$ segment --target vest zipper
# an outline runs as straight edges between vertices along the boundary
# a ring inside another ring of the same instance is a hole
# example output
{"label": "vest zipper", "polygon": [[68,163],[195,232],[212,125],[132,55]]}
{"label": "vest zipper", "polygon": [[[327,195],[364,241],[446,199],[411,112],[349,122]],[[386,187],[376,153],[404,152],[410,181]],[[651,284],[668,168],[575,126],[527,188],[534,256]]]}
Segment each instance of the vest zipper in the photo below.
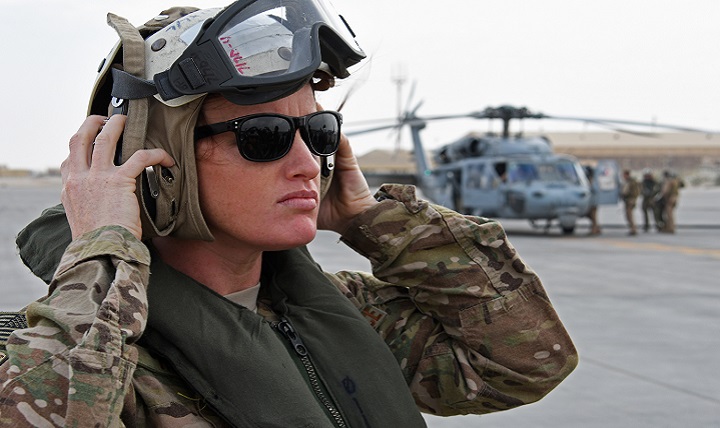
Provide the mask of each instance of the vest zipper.
{"label": "vest zipper", "polygon": [[299,336],[290,323],[288,319],[282,317],[280,322],[276,323],[275,326],[280,333],[288,340],[301,362],[306,372],[312,389],[316,396],[331,416],[337,427],[342,428],[347,428],[347,425],[337,407],[329,399],[323,391],[323,388],[313,363],[310,359],[307,349]]}

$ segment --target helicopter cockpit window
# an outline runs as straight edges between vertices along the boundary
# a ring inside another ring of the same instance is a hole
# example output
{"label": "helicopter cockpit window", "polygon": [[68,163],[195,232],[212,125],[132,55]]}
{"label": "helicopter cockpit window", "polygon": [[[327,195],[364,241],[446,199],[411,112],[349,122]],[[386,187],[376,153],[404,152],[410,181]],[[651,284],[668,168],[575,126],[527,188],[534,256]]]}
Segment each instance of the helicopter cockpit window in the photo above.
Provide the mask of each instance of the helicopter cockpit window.
{"label": "helicopter cockpit window", "polygon": [[528,163],[514,163],[510,165],[508,179],[510,183],[521,182],[529,182],[534,181],[540,178],[540,174],[538,170],[538,166],[536,164]]}
{"label": "helicopter cockpit window", "polygon": [[575,184],[579,184],[580,180],[577,174],[577,172],[574,164],[570,162],[559,162],[557,165],[557,169],[560,176],[563,181],[567,181]]}
{"label": "helicopter cockpit window", "polygon": [[508,167],[508,183],[520,183],[522,182],[529,183],[537,180],[545,182],[567,182],[579,185],[580,181],[575,165],[571,162],[546,162],[542,163],[520,162],[513,162]]}
{"label": "helicopter cockpit window", "polygon": [[570,162],[558,162],[556,163],[545,163],[537,165],[537,169],[539,173],[539,180],[547,182],[569,182],[578,185],[580,180],[577,174],[574,164]]}

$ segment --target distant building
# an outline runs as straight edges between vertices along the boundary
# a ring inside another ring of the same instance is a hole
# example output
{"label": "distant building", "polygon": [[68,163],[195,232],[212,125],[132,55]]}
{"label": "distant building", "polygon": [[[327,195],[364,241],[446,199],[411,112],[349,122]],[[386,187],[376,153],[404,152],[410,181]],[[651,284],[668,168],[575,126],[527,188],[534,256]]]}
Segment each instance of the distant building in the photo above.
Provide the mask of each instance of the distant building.
{"label": "distant building", "polygon": [[670,169],[681,172],[690,172],[701,167],[720,167],[720,135],[672,132],[643,135],[623,133],[602,132],[548,133],[556,152],[573,155],[582,160],[594,160],[608,158],[616,159],[622,169],[639,170],[644,168],[661,169]]}
{"label": "distant building", "polygon": [[415,161],[411,152],[406,150],[399,150],[395,151],[391,150],[377,149],[362,155],[358,156],[358,161],[363,172],[371,172],[375,173],[380,172],[384,173],[388,172],[393,173],[414,173],[415,169]]}
{"label": "distant building", "polygon": [[33,177],[33,171],[24,169],[11,169],[4,165],[0,165],[0,177]]}

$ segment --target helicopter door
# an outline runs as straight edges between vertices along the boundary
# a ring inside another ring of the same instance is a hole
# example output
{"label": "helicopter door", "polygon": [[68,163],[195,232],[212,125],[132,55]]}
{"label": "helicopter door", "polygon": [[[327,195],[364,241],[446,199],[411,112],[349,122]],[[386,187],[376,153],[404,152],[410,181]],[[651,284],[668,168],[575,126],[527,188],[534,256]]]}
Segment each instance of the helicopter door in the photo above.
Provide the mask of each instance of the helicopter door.
{"label": "helicopter door", "polygon": [[501,197],[501,177],[487,161],[479,162],[475,161],[466,163],[463,169],[464,171],[462,183],[462,197],[464,212],[476,215],[489,216],[497,215],[499,208],[502,204]]}
{"label": "helicopter door", "polygon": [[594,178],[592,184],[596,197],[596,201],[598,205],[613,205],[618,203],[620,190],[620,179],[619,168],[617,164],[614,160],[599,160],[594,170]]}

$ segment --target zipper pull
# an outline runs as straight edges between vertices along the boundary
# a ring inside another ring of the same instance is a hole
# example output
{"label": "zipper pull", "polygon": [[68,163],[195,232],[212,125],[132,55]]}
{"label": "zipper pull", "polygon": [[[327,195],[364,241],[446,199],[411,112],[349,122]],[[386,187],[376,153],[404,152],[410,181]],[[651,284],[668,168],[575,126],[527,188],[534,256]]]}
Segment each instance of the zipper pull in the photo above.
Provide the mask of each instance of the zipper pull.
{"label": "zipper pull", "polygon": [[305,346],[299,336],[290,323],[287,319],[283,317],[276,327],[280,332],[290,343],[297,354],[302,357],[306,356],[308,352]]}

